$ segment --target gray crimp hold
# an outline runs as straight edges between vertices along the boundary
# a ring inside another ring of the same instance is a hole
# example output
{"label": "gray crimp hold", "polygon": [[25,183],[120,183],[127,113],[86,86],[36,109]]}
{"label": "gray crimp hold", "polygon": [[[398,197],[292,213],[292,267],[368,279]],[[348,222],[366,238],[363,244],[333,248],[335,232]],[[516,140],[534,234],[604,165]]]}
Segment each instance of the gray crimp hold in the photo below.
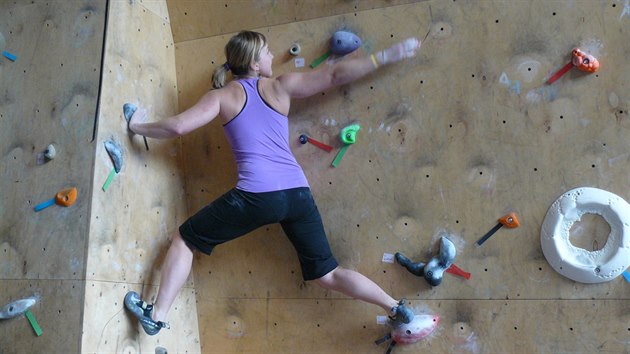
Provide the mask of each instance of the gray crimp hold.
{"label": "gray crimp hold", "polygon": [[137,106],[131,103],[125,103],[123,106],[123,111],[125,119],[129,125],[129,123],[131,118],[137,109]]}
{"label": "gray crimp hold", "polygon": [[48,160],[53,160],[56,156],[56,150],[53,144],[49,144],[47,148],[44,152],[44,157]]}
{"label": "gray crimp hold", "polygon": [[23,314],[31,307],[37,303],[37,297],[33,296],[28,298],[17,300],[6,305],[0,310],[0,319],[10,319],[19,316]]}
{"label": "gray crimp hold", "polygon": [[123,158],[122,151],[118,143],[112,139],[107,139],[104,143],[106,150],[110,157],[114,165],[116,173],[118,173],[121,171],[123,164]]}

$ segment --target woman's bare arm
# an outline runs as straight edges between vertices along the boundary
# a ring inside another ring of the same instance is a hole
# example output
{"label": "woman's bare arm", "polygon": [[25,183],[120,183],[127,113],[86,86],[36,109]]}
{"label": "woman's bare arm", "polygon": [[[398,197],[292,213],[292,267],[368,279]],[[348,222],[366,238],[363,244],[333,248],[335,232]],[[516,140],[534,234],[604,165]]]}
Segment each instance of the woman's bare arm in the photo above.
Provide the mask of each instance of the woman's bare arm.
{"label": "woman's bare arm", "polygon": [[134,133],[148,137],[162,139],[172,138],[184,135],[194,130],[211,122],[220,112],[220,101],[218,91],[210,91],[203,96],[195,105],[180,114],[154,122],[146,123],[147,115],[146,110],[142,109],[138,109],[131,118],[129,124],[129,129]]}

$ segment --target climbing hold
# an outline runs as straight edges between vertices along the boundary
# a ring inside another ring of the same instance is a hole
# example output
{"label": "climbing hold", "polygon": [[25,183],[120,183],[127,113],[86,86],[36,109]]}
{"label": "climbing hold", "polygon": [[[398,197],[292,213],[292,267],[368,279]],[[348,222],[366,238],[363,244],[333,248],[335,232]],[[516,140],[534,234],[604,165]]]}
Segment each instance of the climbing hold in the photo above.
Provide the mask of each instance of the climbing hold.
{"label": "climbing hold", "polygon": [[416,315],[412,321],[408,324],[396,323],[390,320],[388,324],[390,327],[391,331],[383,337],[375,341],[375,344],[379,345],[388,341],[391,340],[386,352],[386,354],[390,354],[396,344],[413,344],[427,337],[436,329],[439,322],[439,316],[435,315],[428,315]]}
{"label": "climbing hold", "polygon": [[547,80],[547,84],[551,84],[559,79],[563,75],[567,72],[572,68],[575,67],[582,71],[592,73],[599,69],[599,61],[593,56],[585,52],[578,48],[574,48],[571,53],[572,57],[570,62],[566,64],[552,76]]}
{"label": "climbing hold", "polygon": [[487,233],[476,242],[476,246],[481,246],[488,239],[498,230],[503,226],[510,228],[516,228],[521,225],[515,213],[512,212],[504,216],[499,219],[497,225],[495,226]]}
{"label": "climbing hold", "polygon": [[438,255],[430,259],[428,263],[418,262],[416,264],[402,254],[397,252],[395,256],[398,263],[405,267],[408,271],[417,276],[423,276],[428,283],[432,286],[437,286],[441,284],[444,272],[448,270],[453,264],[456,254],[456,249],[454,244],[447,237],[441,237],[440,244],[440,250]]}
{"label": "climbing hold", "polygon": [[56,156],[56,150],[53,144],[49,144],[47,148],[44,152],[44,156],[46,159],[47,160],[53,160]]}
{"label": "climbing hold", "polygon": [[0,319],[10,319],[18,316],[25,313],[29,308],[36,304],[37,300],[38,299],[34,296],[18,300],[17,300],[6,305],[0,310]]}
{"label": "climbing hold", "polygon": [[330,49],[324,54],[318,58],[314,60],[310,66],[313,68],[317,67],[322,62],[332,54],[342,56],[350,53],[358,49],[361,45],[361,41],[359,37],[354,34],[350,32],[344,31],[338,31],[333,34],[330,40]]}
{"label": "climbing hold", "polygon": [[572,64],[580,70],[591,73],[597,71],[599,68],[599,61],[593,56],[585,52],[578,48],[572,49]]}
{"label": "climbing hold", "polygon": [[112,161],[114,166],[110,172],[102,188],[105,192],[113,179],[114,175],[120,172],[122,168],[123,162],[123,158],[122,151],[118,143],[112,139],[105,141],[104,143],[106,150]]}
{"label": "climbing hold", "polygon": [[356,143],[356,137],[357,133],[360,129],[360,126],[357,124],[352,124],[342,129],[340,134],[340,138],[344,145],[340,150],[335,158],[332,163],[332,167],[337,167],[344,155],[346,151],[350,145]]}
{"label": "climbing hold", "polygon": [[[543,221],[541,229],[541,245],[543,254],[553,269],[562,275],[577,282],[588,283],[600,283],[610,281],[622,274],[630,265],[630,204],[619,196],[607,191],[590,187],[579,187],[564,193],[550,206]],[[602,217],[610,226],[610,233],[606,242],[602,249],[595,251],[590,251],[573,245],[570,239],[572,226],[581,219],[583,215],[588,213],[596,214]]]}
{"label": "climbing hold", "polygon": [[290,47],[289,52],[290,55],[295,56],[299,55],[301,51],[301,48],[299,44],[297,43],[295,43]]}
{"label": "climbing hold", "polygon": [[34,211],[38,212],[54,204],[67,207],[73,205],[76,200],[78,193],[76,187],[71,187],[73,188],[64,189],[58,192],[54,198],[47,201],[39,204],[34,207]]}
{"label": "climbing hold", "polygon": [[352,124],[342,129],[340,136],[341,140],[344,144],[354,144],[356,141],[356,136],[359,130],[360,130],[360,126],[357,124]]}
{"label": "climbing hold", "polygon": [[351,32],[345,31],[338,31],[333,34],[331,39],[330,46],[330,51],[334,54],[343,56],[348,54],[356,50],[361,46],[362,42],[360,38],[355,34]]}
{"label": "climbing hold", "polygon": [[[129,129],[129,125],[131,118],[135,112],[136,112],[137,108],[134,104],[130,103],[125,103],[123,106],[123,112],[125,120],[126,120],[129,132],[132,133]],[[145,136],[143,136],[144,143],[147,151],[149,150],[149,148],[147,140]]]}
{"label": "climbing hold", "polygon": [[122,151],[119,144],[115,141],[113,139],[109,139],[104,142],[105,148],[111,159],[114,165],[115,171],[117,174],[121,171],[123,163],[123,158]]}

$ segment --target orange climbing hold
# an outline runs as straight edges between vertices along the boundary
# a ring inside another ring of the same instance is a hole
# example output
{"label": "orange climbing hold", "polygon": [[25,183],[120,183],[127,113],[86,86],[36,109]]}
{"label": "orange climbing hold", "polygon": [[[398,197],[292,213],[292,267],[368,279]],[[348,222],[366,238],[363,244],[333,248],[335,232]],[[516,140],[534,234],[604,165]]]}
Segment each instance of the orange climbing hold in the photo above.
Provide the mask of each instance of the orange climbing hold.
{"label": "orange climbing hold", "polygon": [[578,48],[572,49],[572,64],[580,70],[591,73],[596,72],[599,68],[599,61],[593,56],[583,51]]}
{"label": "orange climbing hold", "polygon": [[59,191],[56,195],[55,202],[58,205],[65,206],[67,207],[72,205],[76,201],[77,195],[77,190],[75,187],[71,188],[70,188]]}

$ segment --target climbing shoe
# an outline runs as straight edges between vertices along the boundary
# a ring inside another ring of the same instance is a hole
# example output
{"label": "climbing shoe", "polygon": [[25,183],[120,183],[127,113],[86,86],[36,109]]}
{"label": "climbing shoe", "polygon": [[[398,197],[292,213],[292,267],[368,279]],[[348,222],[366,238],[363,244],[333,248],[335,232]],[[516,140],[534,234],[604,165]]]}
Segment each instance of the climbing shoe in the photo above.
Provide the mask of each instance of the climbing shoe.
{"label": "climbing shoe", "polygon": [[137,293],[133,291],[129,291],[124,298],[124,304],[127,310],[137,318],[145,331],[149,335],[155,335],[163,328],[171,328],[167,323],[160,321],[155,321],[152,319],[153,305],[143,301]]}
{"label": "climbing shoe", "polygon": [[398,323],[402,323],[406,324],[411,322],[414,318],[414,314],[413,311],[405,306],[405,299],[401,299],[398,305],[393,307],[390,312],[391,314],[389,317],[392,322]]}

